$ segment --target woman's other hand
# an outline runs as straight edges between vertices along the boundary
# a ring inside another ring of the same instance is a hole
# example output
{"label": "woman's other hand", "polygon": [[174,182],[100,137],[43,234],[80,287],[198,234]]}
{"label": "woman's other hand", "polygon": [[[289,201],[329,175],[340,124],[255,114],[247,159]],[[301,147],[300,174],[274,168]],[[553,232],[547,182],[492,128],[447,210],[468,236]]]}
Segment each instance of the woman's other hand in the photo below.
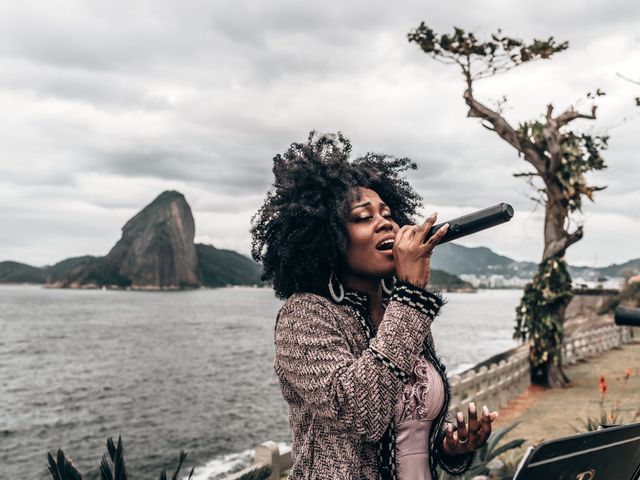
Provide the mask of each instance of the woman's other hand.
{"label": "woman's other hand", "polygon": [[454,431],[452,423],[448,425],[445,438],[443,440],[443,448],[446,454],[451,456],[473,452],[484,445],[490,436],[492,429],[492,423],[498,416],[497,412],[490,412],[486,406],[483,406],[481,418],[478,421],[476,406],[472,401],[468,408],[468,424],[465,423],[463,412],[458,412],[456,416],[457,426],[457,430]]}
{"label": "woman's other hand", "polygon": [[406,225],[400,228],[396,234],[393,248],[396,276],[398,280],[423,288],[428,284],[430,273],[430,258],[435,247],[447,232],[449,224],[444,225],[423,244],[424,239],[436,221],[437,213],[435,212],[421,225]]}

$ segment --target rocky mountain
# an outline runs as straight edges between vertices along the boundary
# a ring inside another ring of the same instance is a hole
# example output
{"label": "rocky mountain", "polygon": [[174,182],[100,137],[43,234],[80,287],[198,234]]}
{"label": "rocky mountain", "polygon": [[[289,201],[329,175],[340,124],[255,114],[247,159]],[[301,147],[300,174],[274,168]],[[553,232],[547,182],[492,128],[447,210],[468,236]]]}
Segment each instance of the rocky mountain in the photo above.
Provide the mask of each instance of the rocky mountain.
{"label": "rocky mountain", "polygon": [[174,191],[168,191],[163,193],[126,223],[122,229],[122,237],[105,257],[85,256],[68,258],[51,266],[40,268],[16,262],[0,262],[0,283],[45,283],[52,287],[71,288],[124,287],[147,290],[192,288],[201,286],[216,287],[231,285],[262,285],[260,265],[246,257],[230,250],[218,249],[211,245],[194,244],[195,225],[191,210],[183,195]]}
{"label": "rocky mountain", "polygon": [[109,285],[124,286],[139,289],[174,289],[199,287],[201,283],[197,273],[197,257],[194,243],[195,225],[191,210],[183,195],[174,191],[166,191],[161,194],[147,206],[126,223],[122,229],[122,237],[105,257],[93,258],[81,263],[70,270],[67,275],[53,282],[53,286],[67,288]]}

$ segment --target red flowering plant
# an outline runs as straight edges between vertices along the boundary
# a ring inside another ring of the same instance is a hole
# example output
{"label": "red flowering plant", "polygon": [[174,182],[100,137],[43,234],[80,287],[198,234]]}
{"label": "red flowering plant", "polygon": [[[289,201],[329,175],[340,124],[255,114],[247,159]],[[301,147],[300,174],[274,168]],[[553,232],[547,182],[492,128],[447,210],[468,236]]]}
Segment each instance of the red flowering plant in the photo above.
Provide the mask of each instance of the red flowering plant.
{"label": "red flowering plant", "polygon": [[601,395],[600,400],[600,406],[602,407],[603,405],[607,390],[607,386],[606,381],[604,376],[600,376],[599,385],[599,390]]}
{"label": "red flowering plant", "polygon": [[[622,409],[623,399],[626,387],[629,380],[634,374],[633,368],[627,368],[623,376],[615,379],[623,382],[618,396],[615,401],[612,401],[608,412],[605,404],[608,388],[605,376],[601,375],[599,379],[598,388],[600,395],[599,405],[600,409],[600,413],[599,417],[587,417],[587,420],[582,422],[584,428],[580,429],[573,427],[578,432],[585,430],[590,431],[596,430],[605,425],[611,425],[622,424]],[[635,421],[640,415],[640,407],[634,414],[631,421]]]}

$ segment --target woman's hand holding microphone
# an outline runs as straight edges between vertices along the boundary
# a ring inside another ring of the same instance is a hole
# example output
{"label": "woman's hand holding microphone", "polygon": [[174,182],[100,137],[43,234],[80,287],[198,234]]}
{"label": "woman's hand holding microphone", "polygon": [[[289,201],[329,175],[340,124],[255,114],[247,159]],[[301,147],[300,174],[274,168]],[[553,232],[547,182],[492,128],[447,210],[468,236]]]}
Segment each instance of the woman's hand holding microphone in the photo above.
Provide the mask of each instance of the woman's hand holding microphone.
{"label": "woman's hand holding microphone", "polygon": [[449,224],[445,224],[424,243],[425,238],[437,219],[437,213],[435,212],[421,225],[406,225],[400,228],[396,234],[393,248],[396,276],[398,280],[412,284],[420,288],[425,288],[429,280],[430,272],[430,259],[434,248],[444,236],[448,230]]}
{"label": "woman's hand holding microphone", "polygon": [[[424,239],[435,223],[438,214],[434,212],[422,225],[406,225],[400,228],[396,234],[393,250],[396,274],[398,280],[412,284],[420,288],[425,288],[428,283],[430,274],[430,258],[435,247],[448,231],[449,223],[445,224],[424,243]],[[463,412],[458,412],[456,420],[457,424],[455,430],[452,424],[448,425],[442,447],[448,455],[455,455],[468,453],[473,451],[485,444],[492,430],[491,424],[498,416],[497,412],[490,412],[485,405],[482,410],[481,416],[479,420],[475,404],[469,403],[468,423],[466,423]]]}

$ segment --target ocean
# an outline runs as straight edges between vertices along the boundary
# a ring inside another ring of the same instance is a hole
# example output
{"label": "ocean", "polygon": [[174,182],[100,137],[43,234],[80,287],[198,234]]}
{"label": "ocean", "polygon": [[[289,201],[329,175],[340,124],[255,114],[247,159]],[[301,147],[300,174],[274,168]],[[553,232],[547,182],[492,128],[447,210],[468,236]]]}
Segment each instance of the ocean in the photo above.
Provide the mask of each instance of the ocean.
{"label": "ocean", "polygon": [[[286,410],[273,369],[273,324],[281,304],[270,289],[242,288],[205,289],[181,292],[144,292],[101,290],[57,290],[31,286],[0,285],[0,478],[48,479],[45,454],[62,448],[88,480],[99,479],[98,467],[108,437],[122,436],[129,479],[158,478],[162,468],[175,466],[181,448],[189,452],[185,474],[195,465],[197,480],[216,480],[251,463],[253,448],[267,439],[284,444],[290,442]],[[482,290],[475,294],[447,293],[448,302],[432,326],[437,350],[450,372],[460,371],[518,344],[511,337],[514,326],[514,311],[522,292],[518,290]]]}

